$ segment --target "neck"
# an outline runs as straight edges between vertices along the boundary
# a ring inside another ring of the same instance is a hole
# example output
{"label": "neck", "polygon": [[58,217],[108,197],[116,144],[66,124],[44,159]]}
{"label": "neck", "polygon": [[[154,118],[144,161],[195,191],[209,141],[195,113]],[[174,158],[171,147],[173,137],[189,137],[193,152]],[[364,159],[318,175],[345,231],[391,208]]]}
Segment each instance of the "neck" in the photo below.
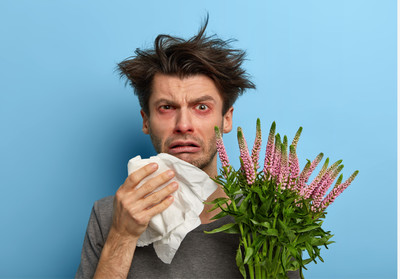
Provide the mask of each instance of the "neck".
{"label": "neck", "polygon": [[[218,208],[214,210],[211,212],[209,212],[213,206],[212,204],[205,204],[203,210],[199,216],[202,224],[206,224],[215,221],[210,219],[221,211],[222,210]],[[223,190],[221,185],[218,185],[218,187],[216,191],[212,194],[210,195],[206,201],[206,202],[210,202],[216,199],[217,198],[223,197],[227,197],[224,191]]]}
{"label": "neck", "polygon": [[[209,213],[209,210],[214,206],[211,204],[205,204],[203,210],[199,216],[202,224],[206,224],[215,221],[210,219],[221,211],[222,210],[218,208]],[[203,171],[205,171],[209,176],[213,178],[217,176],[218,175],[217,168],[216,157],[215,157],[212,164],[209,165],[208,168],[204,168]],[[216,199],[217,198],[223,197],[227,197],[221,185],[218,185],[218,187],[215,192],[210,195],[206,201],[206,202],[210,202]]]}
{"label": "neck", "polygon": [[217,176],[218,175],[217,166],[216,156],[214,156],[213,160],[206,166],[203,168],[202,169],[204,172],[208,174],[208,176],[212,177],[213,178]]}

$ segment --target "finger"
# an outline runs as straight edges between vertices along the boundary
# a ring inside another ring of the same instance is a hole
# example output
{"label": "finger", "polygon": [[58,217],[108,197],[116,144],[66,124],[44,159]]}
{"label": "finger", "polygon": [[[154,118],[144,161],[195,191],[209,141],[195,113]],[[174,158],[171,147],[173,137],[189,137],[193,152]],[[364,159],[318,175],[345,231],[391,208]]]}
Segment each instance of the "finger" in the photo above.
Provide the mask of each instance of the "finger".
{"label": "finger", "polygon": [[152,207],[158,204],[163,201],[163,200],[169,196],[178,189],[178,183],[176,182],[172,182],[162,189],[147,196],[143,199],[140,202],[140,206],[142,210],[147,209]]}
{"label": "finger", "polygon": [[153,193],[142,199],[134,200],[134,196],[131,195],[126,199],[124,201],[131,216],[142,216],[138,218],[147,218],[149,219],[154,216],[149,216],[147,210],[163,202],[167,198],[175,191],[177,190],[178,186],[178,182],[172,182],[165,187],[159,191]]}
{"label": "finger", "polygon": [[[142,210],[146,208],[143,204],[146,201],[142,200],[153,193],[152,192],[158,188],[162,185],[166,183],[174,177],[174,171],[168,170],[150,179],[139,188],[125,188],[129,189],[120,193],[117,190],[116,196],[118,195],[125,200],[126,203],[130,205],[136,209]],[[164,187],[156,196],[158,198],[158,202],[165,198],[169,194],[176,190],[166,187]],[[159,197],[160,195],[165,195],[161,197]],[[146,204],[150,204],[147,201]],[[152,198],[155,200],[155,197]]]}
{"label": "finger", "polygon": [[131,173],[127,178],[124,183],[121,187],[123,188],[127,188],[131,189],[136,187],[144,178],[155,172],[158,168],[158,164],[154,163],[150,163]]}
{"label": "finger", "polygon": [[173,196],[169,195],[159,203],[150,208],[140,211],[136,213],[135,212],[131,213],[132,217],[134,218],[136,222],[140,224],[147,225],[151,219],[151,218],[160,213],[166,209],[172,204],[174,200]]}
{"label": "finger", "polygon": [[166,209],[173,203],[174,199],[174,197],[170,195],[163,200],[161,202],[146,210],[146,213],[150,216],[151,216],[150,218],[162,212]]}
{"label": "finger", "polygon": [[144,197],[152,192],[162,185],[166,183],[170,180],[175,176],[175,174],[172,170],[168,170],[150,179],[145,183],[138,189],[137,190],[137,196],[141,198]]}

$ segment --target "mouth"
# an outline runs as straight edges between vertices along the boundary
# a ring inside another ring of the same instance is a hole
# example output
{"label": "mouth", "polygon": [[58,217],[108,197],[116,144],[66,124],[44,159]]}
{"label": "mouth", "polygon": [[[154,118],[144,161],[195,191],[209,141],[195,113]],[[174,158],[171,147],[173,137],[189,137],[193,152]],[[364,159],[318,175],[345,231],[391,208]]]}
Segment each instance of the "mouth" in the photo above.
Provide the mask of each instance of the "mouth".
{"label": "mouth", "polygon": [[168,148],[170,154],[189,153],[194,153],[200,151],[201,148],[200,145],[193,141],[174,141],[176,142],[172,142],[172,143]]}

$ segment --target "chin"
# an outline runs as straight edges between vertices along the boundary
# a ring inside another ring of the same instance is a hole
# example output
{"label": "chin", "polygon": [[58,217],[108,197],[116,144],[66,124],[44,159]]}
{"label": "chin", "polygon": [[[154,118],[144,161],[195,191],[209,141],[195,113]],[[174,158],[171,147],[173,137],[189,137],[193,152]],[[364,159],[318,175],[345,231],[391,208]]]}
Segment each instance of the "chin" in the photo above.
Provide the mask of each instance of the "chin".
{"label": "chin", "polygon": [[189,163],[194,164],[191,162],[194,162],[196,160],[194,155],[190,153],[182,153],[178,154],[169,154],[176,157],[180,159]]}

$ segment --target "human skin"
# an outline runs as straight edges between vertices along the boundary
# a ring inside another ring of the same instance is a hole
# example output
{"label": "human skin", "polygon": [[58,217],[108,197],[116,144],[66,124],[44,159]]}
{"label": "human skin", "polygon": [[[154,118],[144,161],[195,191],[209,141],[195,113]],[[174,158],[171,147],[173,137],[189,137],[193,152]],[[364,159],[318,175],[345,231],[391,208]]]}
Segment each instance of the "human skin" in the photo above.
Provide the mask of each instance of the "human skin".
{"label": "human skin", "polygon": [[[230,132],[232,128],[232,121],[233,107],[222,115],[223,100],[213,81],[205,75],[196,75],[183,78],[157,73],[153,79],[152,92],[149,101],[149,115],[141,111],[143,122],[143,133],[149,134],[157,153],[166,152],[200,168],[213,178],[217,175],[217,157],[214,127],[218,126],[225,133]],[[172,193],[178,188],[177,183],[171,183],[161,190],[154,193],[151,192],[169,181],[174,176],[173,172],[167,171],[151,179],[138,189],[135,188],[145,177],[156,171],[157,164],[149,164],[130,175],[117,191],[114,199],[113,222],[99,261],[94,278],[126,278],[133,258],[137,242],[140,236],[146,229],[151,218],[166,209],[173,201]],[[215,213],[209,213],[210,205],[206,205],[200,216],[201,223],[209,223],[211,218]],[[220,186],[208,199],[209,201],[226,195]]]}
{"label": "human skin", "polygon": [[160,74],[155,74],[153,81],[153,89],[149,101],[149,115],[146,115],[142,109],[141,113],[143,118],[143,132],[150,135],[153,145],[158,153],[168,153],[194,165],[198,167],[213,177],[217,175],[217,154],[215,132],[214,127],[217,126],[225,133],[230,132],[232,128],[232,119],[233,107],[224,115],[222,115],[223,100],[217,88],[212,80],[208,77],[204,75],[198,75],[187,77],[182,79],[176,76]]}

